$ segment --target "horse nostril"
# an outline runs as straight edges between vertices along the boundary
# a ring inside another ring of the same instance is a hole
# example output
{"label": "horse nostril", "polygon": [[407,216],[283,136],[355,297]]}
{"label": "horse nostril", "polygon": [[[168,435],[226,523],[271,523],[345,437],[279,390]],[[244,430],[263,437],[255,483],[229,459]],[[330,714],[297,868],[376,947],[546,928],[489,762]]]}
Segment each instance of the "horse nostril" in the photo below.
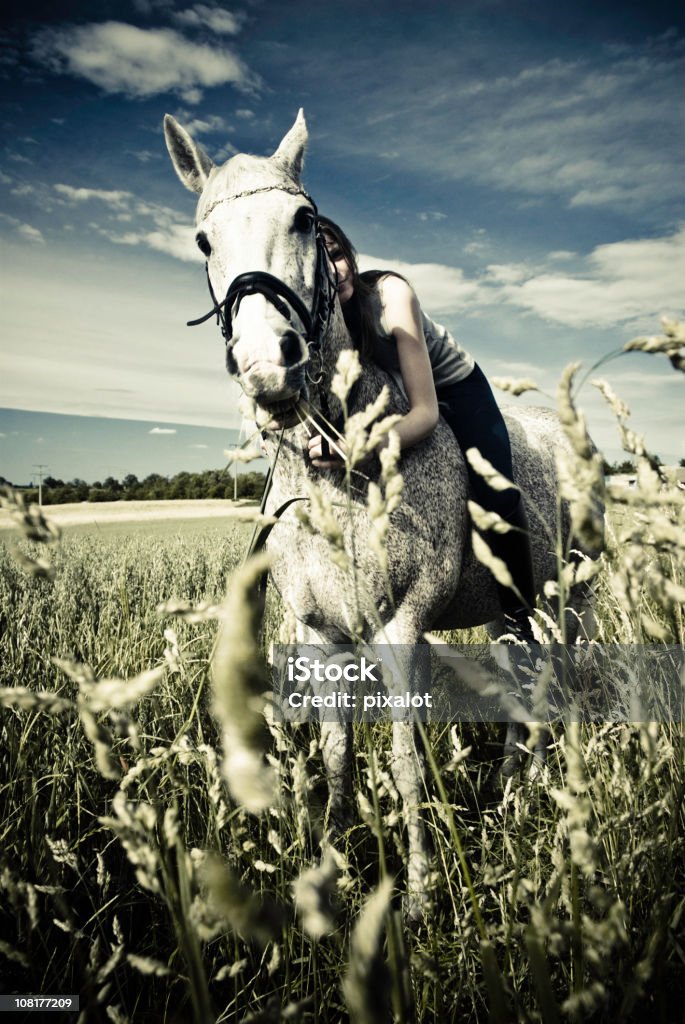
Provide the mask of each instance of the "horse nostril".
{"label": "horse nostril", "polygon": [[286,331],[279,340],[280,347],[285,366],[291,366],[299,362],[302,358],[302,351],[299,336],[293,331]]}

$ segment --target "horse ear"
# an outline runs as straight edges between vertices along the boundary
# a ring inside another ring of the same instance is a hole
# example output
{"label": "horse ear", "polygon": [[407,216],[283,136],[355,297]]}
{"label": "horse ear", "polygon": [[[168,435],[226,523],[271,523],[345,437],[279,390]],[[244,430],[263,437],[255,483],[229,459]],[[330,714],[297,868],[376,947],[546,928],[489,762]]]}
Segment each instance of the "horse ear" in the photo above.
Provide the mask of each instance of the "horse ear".
{"label": "horse ear", "polygon": [[307,144],[308,133],[302,108],[300,108],[293,126],[283,139],[271,159],[277,161],[294,179],[299,180],[303,165],[304,152]]}
{"label": "horse ear", "polygon": [[164,129],[166,144],[174,167],[180,179],[188,189],[197,193],[201,193],[206,185],[210,172],[214,166],[213,162],[200,145],[194,142],[189,134],[171,115],[167,114],[164,119]]}

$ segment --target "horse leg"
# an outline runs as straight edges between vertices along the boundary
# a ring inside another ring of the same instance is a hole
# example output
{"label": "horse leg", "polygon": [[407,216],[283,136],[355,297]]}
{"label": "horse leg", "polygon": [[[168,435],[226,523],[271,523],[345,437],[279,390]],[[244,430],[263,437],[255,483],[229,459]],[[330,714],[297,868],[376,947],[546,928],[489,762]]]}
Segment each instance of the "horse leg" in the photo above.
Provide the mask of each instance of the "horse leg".
{"label": "horse leg", "polygon": [[[320,710],[320,743],[328,790],[328,798],[325,819],[326,840],[335,843],[352,827],[354,819],[352,789],[352,727],[339,710],[325,708]],[[298,646],[312,646],[316,649],[334,644],[335,640],[326,639],[312,628],[298,621],[296,630]],[[316,691],[323,695],[325,690],[319,686]]]}
{"label": "horse leg", "polygon": [[[402,812],[408,846],[406,916],[409,923],[419,923],[425,919],[428,905],[429,845],[425,825],[419,808],[425,799],[425,769],[423,752],[413,722],[404,720],[394,720],[392,726],[392,746],[391,769],[394,782],[402,801]],[[416,636],[408,616],[400,612],[374,637],[374,644],[392,645],[393,666],[388,665],[389,656],[384,658],[384,680],[390,691],[403,692],[407,689],[413,690],[416,682],[416,660],[415,645],[407,640],[408,635]]]}
{"label": "horse leg", "polygon": [[351,726],[347,723],[335,721],[321,721],[321,747],[328,787],[328,802],[326,816],[326,838],[335,844],[352,826],[353,820],[352,777],[353,771],[351,733]]}

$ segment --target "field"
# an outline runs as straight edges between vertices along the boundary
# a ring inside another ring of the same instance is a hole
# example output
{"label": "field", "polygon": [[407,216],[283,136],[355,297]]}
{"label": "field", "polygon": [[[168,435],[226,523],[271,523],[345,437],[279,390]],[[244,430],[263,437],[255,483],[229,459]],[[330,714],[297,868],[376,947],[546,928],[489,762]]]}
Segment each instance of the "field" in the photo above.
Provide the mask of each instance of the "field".
{"label": "field", "polygon": [[[246,709],[267,680],[264,653],[279,633],[284,612],[270,593],[260,638],[246,571],[231,575],[228,603],[220,613],[227,578],[241,562],[251,527],[214,516],[179,519],[176,503],[166,518],[127,507],[128,521],[99,508],[100,522],[77,523],[69,510],[49,510],[66,528],[58,543],[37,517],[23,517],[28,539],[11,551],[12,531],[0,532],[0,683],[4,707],[0,753],[0,993],[79,994],[81,1016],[56,1014],[50,1020],[133,1022],[286,1021],[678,1021],[685,996],[685,853],[684,849],[685,739],[682,722],[635,723],[619,708],[614,721],[556,727],[549,767],[532,779],[524,773],[503,787],[500,775],[502,726],[432,723],[426,729],[428,769],[424,813],[433,846],[432,903],[423,921],[409,929],[401,911],[406,851],[400,803],[389,769],[390,731],[385,723],[356,727],[354,790],[358,811],[355,825],[321,858],[326,792],[317,733],[309,727],[255,726]],[[613,508],[609,545],[596,577],[598,637],[604,644],[683,644],[683,502],[675,492],[664,492],[645,468],[638,493]],[[222,614],[219,667],[208,671]],[[274,783],[279,798],[263,797]]]}

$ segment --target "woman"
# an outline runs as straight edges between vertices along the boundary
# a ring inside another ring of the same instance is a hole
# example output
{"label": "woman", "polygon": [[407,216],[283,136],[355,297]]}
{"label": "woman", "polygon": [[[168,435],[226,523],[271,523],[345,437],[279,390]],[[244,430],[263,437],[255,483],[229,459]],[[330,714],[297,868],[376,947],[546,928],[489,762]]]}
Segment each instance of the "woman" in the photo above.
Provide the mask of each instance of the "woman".
{"label": "woman", "polygon": [[[395,426],[403,449],[413,446],[435,430],[440,413],[452,429],[463,451],[475,446],[506,479],[513,479],[510,443],[506,427],[487,380],[471,356],[455,340],[444,327],[434,322],[422,311],[411,285],[402,277],[388,270],[359,273],[354,247],[339,226],[326,217],[319,217],[319,226],[337,276],[338,296],[346,324],[363,362],[373,361],[391,374],[408,398],[410,410]],[[505,534],[486,533],[485,539],[494,554],[506,563],[520,597],[511,589],[497,584],[507,632],[529,643],[533,639],[528,617],[536,602],[527,519],[519,491],[514,488],[497,492],[468,467],[470,486],[474,500],[488,511],[495,511],[515,528]],[[331,455],[319,434],[309,440],[308,452],[313,464],[321,468],[340,467],[340,460]]]}

